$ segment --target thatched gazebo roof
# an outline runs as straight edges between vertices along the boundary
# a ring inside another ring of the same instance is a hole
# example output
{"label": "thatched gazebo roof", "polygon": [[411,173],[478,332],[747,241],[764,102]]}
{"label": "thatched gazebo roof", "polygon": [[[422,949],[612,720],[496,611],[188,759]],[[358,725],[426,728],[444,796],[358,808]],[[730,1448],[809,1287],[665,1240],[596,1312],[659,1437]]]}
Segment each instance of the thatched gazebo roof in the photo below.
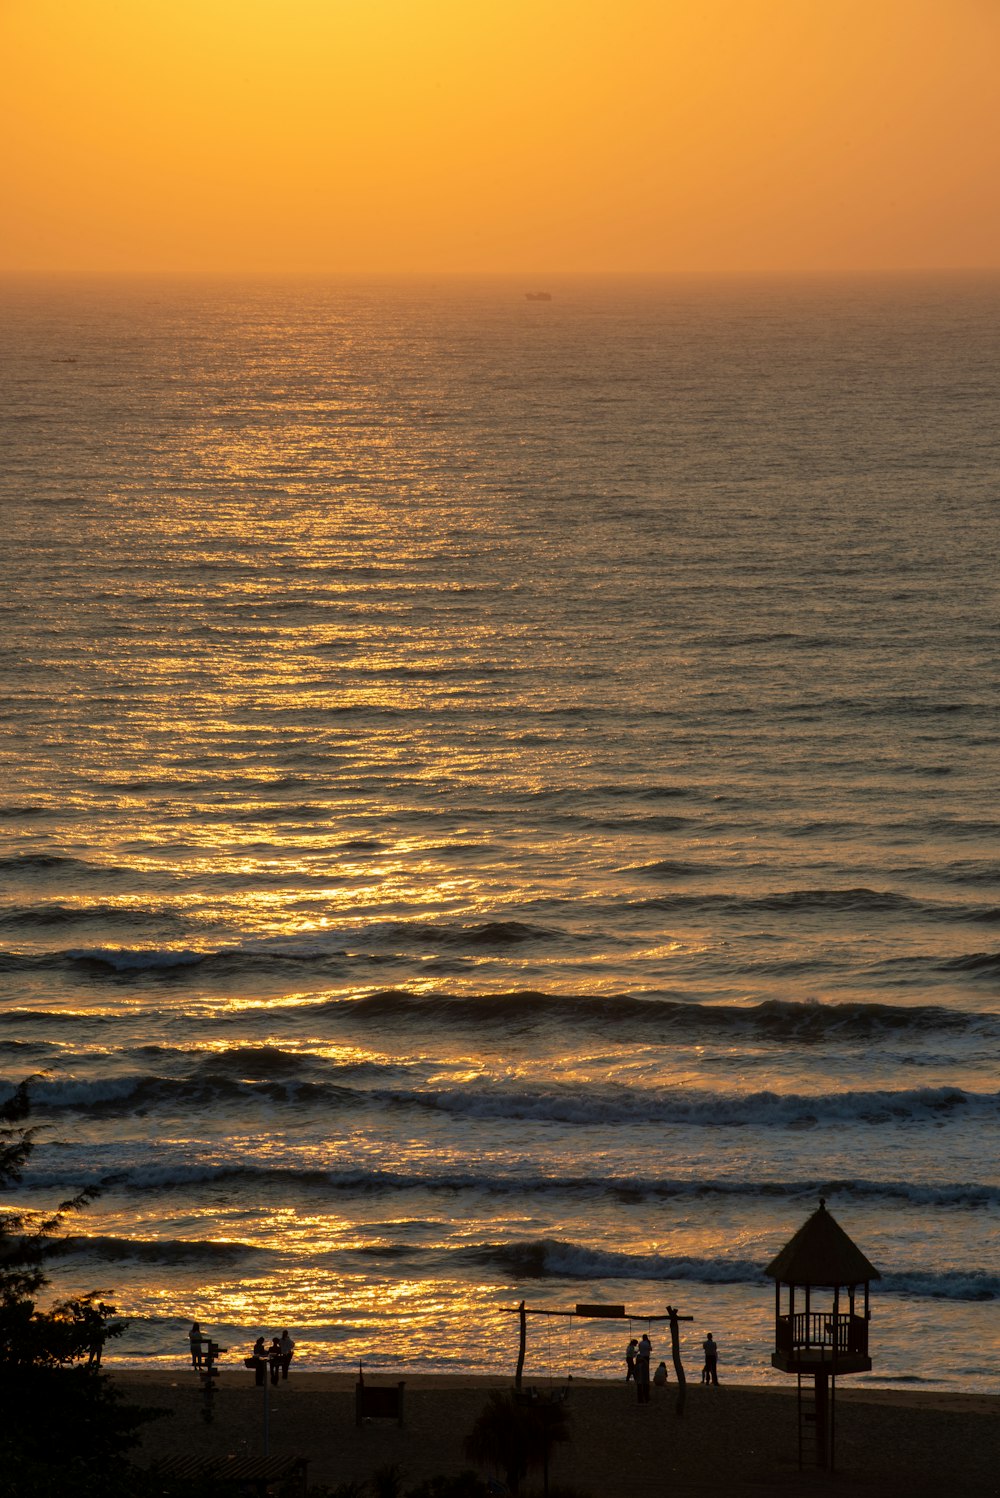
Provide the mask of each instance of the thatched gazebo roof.
{"label": "thatched gazebo roof", "polygon": [[764,1271],[770,1277],[784,1284],[800,1286],[825,1286],[856,1285],[879,1279],[880,1274],[826,1209],[825,1200],[821,1198],[819,1207],[794,1235]]}

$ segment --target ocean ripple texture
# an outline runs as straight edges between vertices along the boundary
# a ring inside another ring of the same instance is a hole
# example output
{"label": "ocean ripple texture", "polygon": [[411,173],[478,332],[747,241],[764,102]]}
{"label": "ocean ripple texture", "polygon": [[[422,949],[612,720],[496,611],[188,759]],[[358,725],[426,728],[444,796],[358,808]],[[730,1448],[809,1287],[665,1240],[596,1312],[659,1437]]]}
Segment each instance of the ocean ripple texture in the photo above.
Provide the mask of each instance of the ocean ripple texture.
{"label": "ocean ripple texture", "polygon": [[[288,1325],[310,1366],[512,1369],[517,1325],[503,1307],[622,1302],[639,1318],[673,1304],[695,1318],[684,1341],[690,1371],[711,1328],[728,1378],[772,1379],[773,1289],[761,1271],[822,1197],[883,1276],[873,1287],[873,1382],[995,1389],[1000,1347],[1000,834],[997,676],[1000,462],[1000,281],[968,277],[837,283],[556,281],[546,303],[511,281],[4,284],[0,792],[0,1063],[5,1086],[31,1075],[40,1142],[17,1200],[40,1210],[87,1184],[103,1189],[51,1266],[56,1289],[110,1292],[132,1322],[115,1355],[137,1365],[179,1362],[194,1317],[234,1350]],[[534,1322],[528,1339],[531,1377],[621,1376],[626,1325]]]}

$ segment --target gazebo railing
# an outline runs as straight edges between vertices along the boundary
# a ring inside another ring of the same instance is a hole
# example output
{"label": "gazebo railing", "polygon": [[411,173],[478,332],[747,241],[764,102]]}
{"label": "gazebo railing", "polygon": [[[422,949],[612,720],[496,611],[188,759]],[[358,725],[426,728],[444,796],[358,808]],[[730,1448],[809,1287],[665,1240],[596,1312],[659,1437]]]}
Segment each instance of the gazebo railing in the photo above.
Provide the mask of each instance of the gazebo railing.
{"label": "gazebo railing", "polygon": [[817,1353],[833,1357],[849,1354],[868,1354],[868,1323],[865,1318],[849,1313],[797,1312],[778,1317],[776,1331],[776,1347],[779,1352],[791,1352],[815,1349]]}

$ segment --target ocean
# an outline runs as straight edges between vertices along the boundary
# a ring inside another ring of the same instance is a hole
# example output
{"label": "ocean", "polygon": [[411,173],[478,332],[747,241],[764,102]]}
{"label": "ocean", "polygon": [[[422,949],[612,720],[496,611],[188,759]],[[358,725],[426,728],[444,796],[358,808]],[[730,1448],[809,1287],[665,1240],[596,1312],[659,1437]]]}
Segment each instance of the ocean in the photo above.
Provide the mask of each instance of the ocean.
{"label": "ocean", "polygon": [[516,1304],[624,1303],[632,1324],[537,1318],[529,1325],[528,1377],[624,1376],[623,1344],[669,1303],[686,1315],[685,1364],[696,1377],[704,1333],[715,1333],[722,1379],[773,1381],[773,1287],[761,1271],[822,1197],[882,1276],[872,1289],[872,1383],[989,1390],[1000,1378],[1000,1091],[1000,835],[997,677],[1000,460],[1000,278],[970,276],[843,281],[552,280],[547,303],[513,280],[6,283],[3,288],[0,1060],[7,1085],[30,1075],[41,1136],[18,1202],[47,1207],[87,1184],[103,1187],[51,1269],[54,1293],[101,1289],[131,1322],[112,1358],[139,1367],[181,1365],[195,1318],[238,1358],[260,1333],[291,1329],[303,1367],[508,1371],[517,1357]]}

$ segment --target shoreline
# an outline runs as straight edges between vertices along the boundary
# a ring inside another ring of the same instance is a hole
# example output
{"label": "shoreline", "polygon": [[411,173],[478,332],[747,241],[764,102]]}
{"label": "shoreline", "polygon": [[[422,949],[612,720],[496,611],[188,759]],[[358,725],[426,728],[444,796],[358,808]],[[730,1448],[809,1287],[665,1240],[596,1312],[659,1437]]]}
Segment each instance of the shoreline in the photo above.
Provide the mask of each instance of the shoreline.
{"label": "shoreline", "polygon": [[[944,1404],[960,1404],[965,1401],[982,1401],[987,1408],[1000,1401],[1000,1390],[963,1389],[932,1383],[861,1383],[846,1375],[837,1388],[837,1398],[876,1402],[902,1402],[940,1401]],[[365,1361],[364,1375],[375,1383],[396,1383],[401,1378],[408,1386],[432,1389],[513,1389],[513,1372],[468,1372],[464,1369],[414,1369],[404,1363],[379,1367]],[[194,1383],[190,1366],[179,1359],[169,1365],[143,1366],[138,1363],[120,1363],[106,1356],[99,1368],[120,1384]],[[544,1393],[551,1389],[617,1389],[624,1386],[624,1378],[599,1378],[571,1373],[566,1379],[524,1369],[523,1387]],[[330,1389],[353,1389],[359,1371],[354,1368],[315,1368],[292,1362],[292,1373],[296,1383],[306,1383]],[[770,1379],[747,1381],[722,1377],[726,1389],[739,1389],[748,1395],[795,1392],[792,1376],[775,1371]],[[246,1378],[242,1355],[234,1362],[219,1362],[219,1383],[233,1386]],[[698,1369],[687,1374],[687,1390],[699,1385]],[[672,1367],[669,1389],[677,1390]]]}
{"label": "shoreline", "polygon": [[[626,1381],[579,1379],[566,1385],[571,1439],[554,1449],[551,1482],[591,1498],[642,1498],[703,1494],[811,1493],[830,1484],[831,1473],[798,1467],[796,1381],[777,1375],[774,1386],[723,1384],[714,1389],[689,1382],[683,1416],[676,1414],[676,1384],[654,1390],[651,1404],[640,1406]],[[438,1474],[454,1476],[471,1467],[462,1446],[491,1389],[510,1389],[510,1376],[365,1371],[367,1384],[405,1384],[403,1426],[386,1419],[355,1425],[355,1373],[295,1369],[287,1382],[265,1387],[270,1454],[306,1457],[310,1484],[363,1483],[379,1467],[399,1465],[405,1491]],[[937,1498],[949,1491],[980,1498],[1000,1496],[1000,1395],[852,1388],[845,1381],[837,1390],[836,1482],[840,1488],[864,1498]],[[200,1381],[188,1365],[169,1371],[107,1369],[126,1399],[172,1412],[146,1426],[135,1458],[141,1465],[176,1456],[262,1456],[265,1395],[247,1370],[231,1366],[219,1378],[208,1424]]]}
{"label": "shoreline", "polygon": [[[860,1403],[883,1403],[907,1405],[938,1405],[943,1408],[980,1408],[1000,1415],[1000,1394],[969,1390],[915,1388],[909,1385],[886,1386],[840,1382],[837,1388],[837,1399]],[[403,1380],[408,1388],[436,1390],[513,1388],[513,1375],[502,1373],[428,1372],[407,1370],[406,1366],[374,1368],[365,1365],[365,1379],[375,1384],[394,1384]],[[148,1369],[118,1366],[107,1360],[101,1367],[119,1386],[197,1386],[192,1369],[184,1363],[170,1369]],[[317,1390],[354,1391],[358,1370],[297,1368],[293,1362],[289,1382]],[[544,1393],[551,1389],[626,1389],[625,1379],[573,1377],[567,1381],[525,1373],[522,1384]],[[749,1396],[795,1395],[794,1378],[775,1372],[774,1381],[748,1383],[723,1380],[719,1387]],[[219,1388],[243,1386],[252,1376],[237,1363],[220,1363]],[[696,1378],[688,1377],[687,1393],[701,1386]],[[671,1376],[666,1392],[676,1394],[677,1385]]]}

